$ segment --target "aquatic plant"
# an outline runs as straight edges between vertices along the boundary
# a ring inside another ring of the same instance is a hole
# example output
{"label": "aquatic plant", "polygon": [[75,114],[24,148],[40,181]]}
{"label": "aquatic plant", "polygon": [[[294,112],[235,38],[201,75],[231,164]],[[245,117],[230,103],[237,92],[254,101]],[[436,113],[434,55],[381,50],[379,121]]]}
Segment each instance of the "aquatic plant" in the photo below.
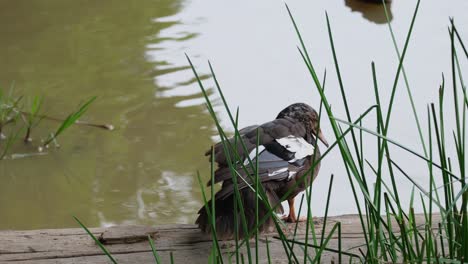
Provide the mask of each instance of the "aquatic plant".
{"label": "aquatic plant", "polygon": [[78,109],[70,114],[64,119],[50,117],[42,113],[44,98],[39,96],[33,97],[27,104],[23,104],[25,96],[14,96],[13,89],[12,87],[7,95],[0,89],[0,161],[6,156],[8,151],[20,136],[24,133],[23,139],[24,143],[29,144],[32,140],[32,129],[39,125],[43,119],[55,120],[61,123],[54,133],[51,133],[38,147],[39,152],[46,147],[73,124],[79,124],[105,128],[109,130],[114,128],[110,125],[98,125],[83,122],[79,123],[78,119],[85,113],[96,98],[95,96],[78,106]]}
{"label": "aquatic plant", "polygon": [[80,105],[76,111],[68,115],[63,121],[54,133],[53,133],[47,138],[43,144],[45,146],[46,146],[51,142],[53,141],[68,128],[72,125],[76,123],[81,116],[86,112],[90,105],[96,98],[97,97],[93,97],[81,105]]}

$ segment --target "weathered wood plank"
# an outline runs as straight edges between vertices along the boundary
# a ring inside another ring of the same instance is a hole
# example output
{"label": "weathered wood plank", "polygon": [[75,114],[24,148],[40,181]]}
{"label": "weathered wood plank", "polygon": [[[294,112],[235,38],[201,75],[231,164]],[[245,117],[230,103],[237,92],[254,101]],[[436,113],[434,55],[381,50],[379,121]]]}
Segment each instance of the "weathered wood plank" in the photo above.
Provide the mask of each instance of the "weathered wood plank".
{"label": "weathered wood plank", "polygon": [[[91,232],[103,242],[119,263],[155,263],[147,238],[148,234],[152,237],[163,262],[168,264],[170,252],[172,252],[176,263],[206,263],[211,250],[212,242],[210,236],[201,233],[195,225],[166,225],[157,227],[141,226],[118,226],[107,228],[92,228]],[[58,229],[19,231],[0,231],[0,264],[9,262],[22,263],[109,263],[108,259],[84,230],[79,228],[71,229]],[[336,217],[330,217],[327,222],[326,236],[336,222],[341,222],[342,228],[342,248],[346,249],[363,245],[363,237],[358,217],[354,214]],[[281,241],[273,238],[274,234],[261,235],[258,246],[261,263],[267,263],[266,252],[266,242],[268,237],[271,256],[275,263],[282,263],[289,262]],[[221,241],[220,245],[226,259],[234,249],[234,241]],[[296,241],[304,241],[305,233],[305,223],[300,223],[296,237]],[[325,252],[322,258],[322,262],[329,262],[333,259],[337,260],[337,253]],[[294,244],[294,251],[299,260],[304,256],[303,247]],[[333,235],[327,247],[337,249],[338,245],[337,235]],[[320,218],[315,220],[315,233],[320,234],[323,224]],[[285,225],[284,230],[288,236],[292,237],[294,225]],[[417,215],[417,223],[424,224],[423,215]],[[313,258],[315,249],[309,248],[311,258]],[[434,216],[434,223],[439,222],[440,216]],[[244,246],[241,252],[247,257],[246,250]],[[358,249],[350,251],[359,254]],[[254,253],[254,240],[251,245]]]}

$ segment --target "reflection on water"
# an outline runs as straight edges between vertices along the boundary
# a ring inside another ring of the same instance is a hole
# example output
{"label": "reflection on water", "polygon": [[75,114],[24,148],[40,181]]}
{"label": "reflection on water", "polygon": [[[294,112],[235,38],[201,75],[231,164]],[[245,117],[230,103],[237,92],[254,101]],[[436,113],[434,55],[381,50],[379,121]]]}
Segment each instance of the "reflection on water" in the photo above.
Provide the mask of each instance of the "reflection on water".
{"label": "reflection on water", "polygon": [[[361,13],[364,18],[368,20],[377,24],[382,24],[387,23],[387,16],[386,18],[384,7],[381,1],[359,0],[345,0],[346,6],[350,8],[352,12],[357,12]],[[392,21],[393,17],[391,5],[393,4],[389,0],[386,4],[389,20]]]}
{"label": "reflection on water", "polygon": [[[87,121],[112,123],[117,127],[113,133],[81,126],[69,131],[59,140],[62,148],[43,155],[25,156],[0,163],[0,229],[20,229],[66,227],[76,226],[71,216],[77,216],[90,226],[130,223],[135,224],[193,223],[202,200],[196,174],[199,169],[204,182],[208,179],[208,163],[203,154],[210,145],[215,134],[213,124],[203,104],[203,100],[184,55],[190,54],[208,86],[212,84],[204,61],[208,58],[212,61],[225,94],[233,109],[239,106],[241,127],[273,119],[281,108],[294,102],[303,101],[315,106],[319,104],[318,97],[296,48],[297,40],[282,2],[272,2],[268,0],[219,2],[198,0],[82,1],[60,0],[0,0],[0,60],[0,87],[7,87],[14,81],[18,93],[45,95],[47,114],[60,116],[73,109],[81,100],[97,94],[98,99],[86,115]],[[381,5],[348,0],[341,2],[325,1],[291,1],[290,5],[303,32],[304,39],[319,73],[328,68],[327,93],[337,115],[345,117],[329,47],[324,14],[327,9],[330,18],[351,113],[355,117],[374,103],[370,63],[375,60],[382,98],[388,98],[398,63],[387,27],[375,25],[386,21]],[[468,17],[464,15],[468,2],[456,0],[449,5],[437,1],[421,5],[405,64],[418,111],[424,114],[426,103],[436,98],[441,72],[449,69],[450,48],[446,28],[449,16],[454,16],[459,25],[468,25]],[[315,216],[323,213],[329,174],[336,174],[333,192],[339,194],[331,202],[329,215],[355,212],[351,190],[338,152],[333,151],[322,164],[313,195]],[[404,87],[399,86],[395,98],[396,106],[389,136],[416,150],[421,150]],[[403,43],[415,4],[410,1],[398,1],[389,6],[394,15],[392,22],[398,44]],[[424,183],[426,164],[398,152],[397,162],[419,181]],[[57,124],[47,121],[35,132],[36,137],[50,132]],[[402,200],[409,200],[408,184],[401,178]],[[32,153],[32,149],[19,144],[15,153]],[[328,138],[332,138],[330,125],[326,121],[322,127]],[[375,148],[375,140],[371,139],[363,144],[371,151]],[[226,114],[217,107],[223,125],[228,123]],[[468,36],[468,27],[459,27],[461,35]]]}

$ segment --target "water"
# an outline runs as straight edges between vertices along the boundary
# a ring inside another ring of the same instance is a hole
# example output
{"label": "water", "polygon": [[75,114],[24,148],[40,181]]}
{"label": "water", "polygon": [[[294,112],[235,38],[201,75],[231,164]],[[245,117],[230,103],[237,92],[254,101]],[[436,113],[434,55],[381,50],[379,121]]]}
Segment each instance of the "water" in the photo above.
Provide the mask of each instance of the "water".
{"label": "water", "polygon": [[[92,1],[30,0],[4,1],[0,2],[0,88],[5,91],[13,82],[17,94],[44,95],[46,102],[45,110],[50,115],[60,117],[73,110],[81,101],[94,95],[99,96],[84,118],[88,121],[113,124],[117,129],[112,132],[79,126],[65,133],[59,140],[62,148],[49,150],[47,155],[29,156],[0,162],[0,229],[19,229],[77,227],[71,216],[77,216],[88,225],[192,223],[202,202],[201,193],[196,177],[198,169],[206,182],[209,165],[203,154],[217,138],[213,123],[203,104],[202,96],[185,59],[185,53],[192,57],[208,87],[213,87],[206,62],[210,58],[231,107],[240,107],[240,127],[273,119],[283,106],[302,100],[318,107],[318,95],[296,49],[298,43],[282,1],[238,1],[234,3],[215,3],[204,1],[157,1],[143,0],[133,3],[126,1]],[[301,29],[319,73],[327,69],[327,92],[336,114],[345,117],[327,36],[324,12],[328,11],[350,106],[355,117],[374,103],[370,62],[376,62],[382,97],[388,98],[398,62],[381,8],[351,0],[341,1],[288,1]],[[468,36],[467,1],[454,0],[450,4],[422,1],[405,65],[420,116],[425,116],[426,103],[436,99],[442,71],[449,77],[450,53],[447,29],[449,16],[454,16],[463,36]],[[338,152],[334,151],[323,163],[312,199],[315,215],[322,215],[329,175],[335,173],[334,198],[331,203],[330,214],[355,213],[350,187]],[[400,80],[390,133],[391,137],[422,152],[404,86]],[[396,1],[391,7],[392,24],[401,49],[415,5],[415,1]],[[425,164],[397,150],[400,165],[423,183],[426,177]],[[35,143],[58,125],[47,120],[33,132]],[[214,93],[210,90],[223,123],[229,130],[229,122]],[[12,150],[17,154],[34,153],[34,148],[19,145]],[[334,139],[327,121],[322,127],[330,143]],[[409,184],[402,179],[399,183],[403,193],[410,193]],[[368,137],[369,152],[373,143]]]}

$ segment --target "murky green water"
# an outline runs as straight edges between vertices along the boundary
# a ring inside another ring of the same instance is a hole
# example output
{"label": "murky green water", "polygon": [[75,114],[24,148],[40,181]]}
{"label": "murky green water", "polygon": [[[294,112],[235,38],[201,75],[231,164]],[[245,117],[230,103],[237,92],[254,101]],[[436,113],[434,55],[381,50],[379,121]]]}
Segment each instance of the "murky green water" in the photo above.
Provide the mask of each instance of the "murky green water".
{"label": "murky green water", "polygon": [[[2,62],[0,78],[2,87],[8,87],[14,81],[18,93],[45,95],[47,113],[58,117],[74,109],[81,100],[96,94],[99,98],[86,115],[86,120],[113,123],[117,131],[109,132],[80,127],[67,132],[61,140],[61,150],[52,150],[49,155],[3,161],[0,166],[0,228],[36,228],[74,226],[71,216],[76,215],[92,226],[113,223],[156,223],[191,222],[200,203],[200,193],[194,173],[199,169],[205,171],[205,158],[201,155],[211,142],[211,121],[203,106],[175,107],[178,103],[201,95],[157,96],[169,88],[156,82],[155,77],[180,70],[187,65],[171,65],[163,55],[150,58],[146,53],[168,38],[158,37],[161,31],[177,24],[177,21],[157,22],[158,18],[170,16],[179,13],[183,4],[176,1],[138,1],[138,4],[125,1],[2,1],[0,12],[0,30],[2,37],[0,44],[0,55]],[[35,133],[46,136],[47,128],[54,129],[58,124],[47,122]],[[29,149],[15,149],[19,153],[33,151]],[[194,37],[187,31],[187,38]]]}
{"label": "murky green water", "polygon": [[[196,176],[197,169],[207,179],[208,163],[203,154],[210,145],[215,134],[212,122],[203,105],[203,101],[184,56],[185,52],[192,56],[208,86],[212,86],[205,61],[211,59],[227,96],[232,105],[241,109],[240,125],[260,123],[273,118],[280,109],[292,102],[305,101],[317,106],[317,96],[295,47],[297,42],[282,2],[260,1],[256,2],[212,3],[201,1],[126,1],[0,0],[0,89],[5,90],[14,83],[17,94],[42,95],[46,98],[46,113],[55,116],[63,116],[74,109],[80,101],[95,95],[99,97],[85,116],[86,121],[112,123],[117,129],[112,132],[77,126],[59,139],[61,148],[44,155],[1,161],[0,166],[0,229],[58,228],[76,226],[71,216],[77,216],[90,226],[127,223],[148,224],[193,223],[202,199]],[[376,61],[384,97],[390,88],[397,63],[382,9],[352,0],[341,1],[294,1],[290,3],[321,73],[326,67],[329,73],[328,92],[338,114],[342,112],[325,26],[324,11],[329,11],[353,114],[358,114],[373,103],[370,61]],[[463,36],[468,36],[467,1],[457,0],[450,3],[422,3],[406,65],[419,109],[424,114],[426,102],[435,100],[441,72],[449,70],[449,41],[447,34],[448,16],[455,16]],[[317,185],[328,185],[328,175],[333,172],[341,179],[335,186],[340,195],[332,204],[331,213],[353,213],[351,194],[343,170],[331,164],[342,162],[337,152],[324,161]],[[402,85],[395,114],[399,117],[391,135],[418,149],[417,134]],[[393,23],[399,43],[403,43],[415,2],[396,0],[391,7]],[[57,124],[46,121],[35,131],[36,141],[54,128]],[[319,188],[313,197],[320,215],[325,188]],[[408,157],[401,160],[418,177],[423,178]],[[35,150],[19,145],[14,148],[14,153],[31,153]],[[224,123],[228,124],[225,114],[218,108]]]}

